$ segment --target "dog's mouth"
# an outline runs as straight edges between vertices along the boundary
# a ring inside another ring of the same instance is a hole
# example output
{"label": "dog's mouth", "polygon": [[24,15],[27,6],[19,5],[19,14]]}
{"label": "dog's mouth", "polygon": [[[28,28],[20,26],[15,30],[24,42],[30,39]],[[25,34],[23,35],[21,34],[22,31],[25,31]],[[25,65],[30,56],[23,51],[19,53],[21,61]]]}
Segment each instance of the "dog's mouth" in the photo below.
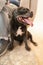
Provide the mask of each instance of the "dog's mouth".
{"label": "dog's mouth", "polygon": [[29,17],[25,17],[17,16],[17,20],[21,23],[28,25],[33,26],[33,22],[31,21]]}

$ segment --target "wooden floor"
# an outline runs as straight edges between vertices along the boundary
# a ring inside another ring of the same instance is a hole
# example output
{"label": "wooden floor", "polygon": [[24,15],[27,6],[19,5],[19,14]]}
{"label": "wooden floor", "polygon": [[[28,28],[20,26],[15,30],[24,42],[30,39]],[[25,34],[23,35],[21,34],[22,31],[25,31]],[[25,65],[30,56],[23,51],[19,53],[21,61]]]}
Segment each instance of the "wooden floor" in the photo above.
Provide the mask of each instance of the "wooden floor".
{"label": "wooden floor", "polygon": [[[7,50],[6,54],[1,57],[0,58],[0,65],[38,65],[37,59],[33,51],[31,49],[30,53],[29,51],[26,51],[24,44],[22,46],[18,46],[18,44],[13,51],[9,52]],[[30,43],[30,42],[29,41],[29,43]]]}

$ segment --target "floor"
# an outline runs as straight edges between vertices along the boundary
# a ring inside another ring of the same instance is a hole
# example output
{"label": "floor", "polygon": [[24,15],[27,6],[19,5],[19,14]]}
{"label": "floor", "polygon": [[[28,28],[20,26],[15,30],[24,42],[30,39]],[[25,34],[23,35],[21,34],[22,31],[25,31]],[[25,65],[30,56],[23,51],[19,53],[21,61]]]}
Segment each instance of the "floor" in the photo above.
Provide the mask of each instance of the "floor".
{"label": "floor", "polygon": [[32,52],[34,51],[29,52],[25,50],[24,45],[20,46],[22,47],[19,46],[15,48],[12,52],[8,52],[0,58],[0,65],[29,65],[27,64],[34,65],[38,65],[38,63],[34,53]]}

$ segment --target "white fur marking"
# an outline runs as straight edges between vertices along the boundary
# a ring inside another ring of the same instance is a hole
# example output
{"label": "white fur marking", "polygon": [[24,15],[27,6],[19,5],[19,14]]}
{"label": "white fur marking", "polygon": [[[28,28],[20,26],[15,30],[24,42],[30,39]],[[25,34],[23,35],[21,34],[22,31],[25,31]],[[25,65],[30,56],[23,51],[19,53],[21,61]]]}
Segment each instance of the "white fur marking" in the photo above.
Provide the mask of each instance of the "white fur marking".
{"label": "white fur marking", "polygon": [[21,29],[20,28],[22,27],[19,27],[16,33],[16,36],[20,35],[21,37],[22,35],[24,32],[23,33]]}

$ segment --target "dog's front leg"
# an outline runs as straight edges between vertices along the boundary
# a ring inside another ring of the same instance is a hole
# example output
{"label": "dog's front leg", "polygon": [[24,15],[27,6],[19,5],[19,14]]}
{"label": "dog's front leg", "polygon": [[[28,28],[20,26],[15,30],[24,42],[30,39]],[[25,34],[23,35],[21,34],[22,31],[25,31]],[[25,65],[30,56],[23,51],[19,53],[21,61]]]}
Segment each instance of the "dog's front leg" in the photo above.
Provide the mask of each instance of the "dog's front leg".
{"label": "dog's front leg", "polygon": [[32,34],[28,31],[27,30],[28,34],[29,35],[27,35],[29,40],[30,37],[30,40],[36,47],[37,45],[36,41],[35,43],[32,37]]}
{"label": "dog's front leg", "polygon": [[13,50],[14,46],[13,45],[13,41],[11,41],[9,46],[8,49],[9,51]]}
{"label": "dog's front leg", "polygon": [[30,51],[32,49],[28,46],[27,42],[27,38],[26,37],[24,38],[25,46],[26,50]]}
{"label": "dog's front leg", "polygon": [[30,51],[32,49],[28,46],[27,41],[27,27],[26,30],[24,38],[25,46],[26,50]]}

